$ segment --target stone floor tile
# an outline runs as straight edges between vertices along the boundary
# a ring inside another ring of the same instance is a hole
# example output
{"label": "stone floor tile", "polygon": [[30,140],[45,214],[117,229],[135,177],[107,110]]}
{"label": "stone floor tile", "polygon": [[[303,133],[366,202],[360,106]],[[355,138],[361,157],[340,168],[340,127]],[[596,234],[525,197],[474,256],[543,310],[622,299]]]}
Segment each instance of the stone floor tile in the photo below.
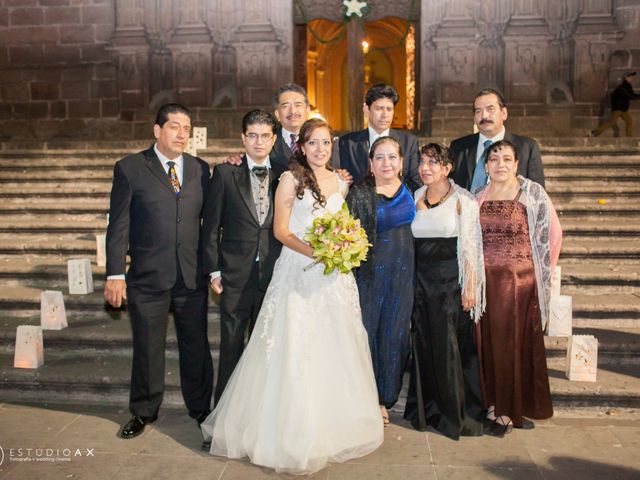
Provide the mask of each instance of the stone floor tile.
{"label": "stone floor tile", "polygon": [[437,480],[544,480],[538,468],[531,468],[523,466],[522,468],[515,466],[507,468],[505,467],[490,467],[476,466],[472,467],[460,466],[436,466],[435,471]]}
{"label": "stone floor tile", "polygon": [[24,461],[16,464],[15,468],[5,478],[13,480],[22,480],[45,479],[50,480],[63,479],[112,480],[126,460],[122,455],[103,455],[97,454],[93,457],[67,457],[54,453],[54,456],[43,457],[54,461],[38,461],[37,456],[29,457],[32,461]]}
{"label": "stone floor tile", "polygon": [[135,454],[126,457],[126,460],[113,478],[131,480],[170,479],[207,480],[219,480],[226,466],[226,460],[221,460],[208,456],[181,456],[164,454],[156,455],[148,455]]}
{"label": "stone floor tile", "polygon": [[367,456],[351,460],[346,463],[350,463],[365,464],[363,463],[386,465],[390,464],[413,465],[430,465],[431,462],[427,445],[426,434],[397,424],[393,423],[384,429],[385,434],[383,443],[378,449]]}
{"label": "stone floor tile", "polygon": [[514,466],[518,468],[535,468],[535,462],[526,447],[519,438],[519,432],[515,431],[502,438],[488,436],[476,437],[462,437],[457,441],[452,440],[438,433],[429,433],[427,437],[433,461],[436,466],[478,466],[487,463],[504,468],[508,468]]}
{"label": "stone floor tile", "polygon": [[399,465],[353,464],[335,464],[330,466],[328,473],[328,480],[412,480],[436,480],[436,476],[432,466],[412,465]]}
{"label": "stone floor tile", "polygon": [[291,475],[281,474],[277,474],[274,470],[253,465],[246,461],[230,460],[218,480],[258,480],[281,479],[287,479],[304,478],[304,480],[328,480],[329,471],[331,466],[327,467],[312,475],[301,477]]}

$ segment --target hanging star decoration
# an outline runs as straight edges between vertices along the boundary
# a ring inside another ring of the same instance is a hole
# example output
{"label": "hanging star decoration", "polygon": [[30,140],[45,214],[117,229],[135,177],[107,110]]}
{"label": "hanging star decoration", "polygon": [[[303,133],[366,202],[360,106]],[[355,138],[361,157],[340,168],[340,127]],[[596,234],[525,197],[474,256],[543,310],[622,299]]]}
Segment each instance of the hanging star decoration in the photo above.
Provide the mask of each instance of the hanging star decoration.
{"label": "hanging star decoration", "polygon": [[345,17],[350,18],[354,15],[361,17],[365,14],[368,6],[365,1],[353,0],[344,0],[343,3],[347,10],[346,9]]}

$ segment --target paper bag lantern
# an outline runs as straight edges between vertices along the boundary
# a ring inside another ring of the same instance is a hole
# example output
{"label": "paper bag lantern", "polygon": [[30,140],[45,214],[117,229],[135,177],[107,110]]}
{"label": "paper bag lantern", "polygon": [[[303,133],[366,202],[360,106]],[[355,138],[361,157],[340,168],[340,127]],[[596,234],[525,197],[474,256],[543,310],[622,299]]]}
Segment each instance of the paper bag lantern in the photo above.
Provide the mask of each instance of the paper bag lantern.
{"label": "paper bag lantern", "polygon": [[68,261],[68,271],[69,293],[72,294],[85,294],[94,292],[92,278],[91,263],[89,259],[73,259]]}
{"label": "paper bag lantern", "polygon": [[60,330],[68,326],[66,316],[66,314],[62,292],[58,291],[41,291],[41,326],[43,330]]}
{"label": "paper bag lantern", "polygon": [[194,149],[207,149],[207,127],[193,127],[193,135],[191,141],[192,145]]}
{"label": "paper bag lantern", "polygon": [[560,295],[561,289],[561,270],[562,270],[560,266],[555,266],[554,270],[551,277],[551,296],[555,296]]}
{"label": "paper bag lantern", "polygon": [[566,375],[569,380],[574,381],[583,381],[596,382],[598,342],[597,338],[591,335],[573,335],[569,340],[566,365]]}
{"label": "paper bag lantern", "polygon": [[96,263],[98,267],[106,267],[106,234],[97,234],[96,237]]}
{"label": "paper bag lantern", "polygon": [[572,335],[572,296],[558,295],[556,296],[551,296],[549,308],[549,319],[548,336],[564,336],[568,337]]}
{"label": "paper bag lantern", "polygon": [[190,137],[187,141],[187,145],[184,150],[184,152],[192,156],[197,156],[197,149],[194,145],[194,139]]}
{"label": "paper bag lantern", "polygon": [[36,369],[43,365],[44,361],[42,328],[38,326],[32,326],[22,325],[17,327],[14,360],[14,368],[23,368]]}

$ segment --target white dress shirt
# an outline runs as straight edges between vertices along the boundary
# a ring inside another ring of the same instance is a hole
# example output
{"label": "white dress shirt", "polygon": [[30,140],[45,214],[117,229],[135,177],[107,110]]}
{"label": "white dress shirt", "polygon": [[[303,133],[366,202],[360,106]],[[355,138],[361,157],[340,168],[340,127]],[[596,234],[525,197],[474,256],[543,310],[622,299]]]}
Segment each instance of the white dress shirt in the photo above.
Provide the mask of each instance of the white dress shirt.
{"label": "white dress shirt", "polygon": [[389,136],[390,130],[391,129],[387,129],[380,133],[378,133],[370,126],[368,127],[369,137],[369,150],[370,152],[371,147],[376,140],[380,137],[385,136]]}

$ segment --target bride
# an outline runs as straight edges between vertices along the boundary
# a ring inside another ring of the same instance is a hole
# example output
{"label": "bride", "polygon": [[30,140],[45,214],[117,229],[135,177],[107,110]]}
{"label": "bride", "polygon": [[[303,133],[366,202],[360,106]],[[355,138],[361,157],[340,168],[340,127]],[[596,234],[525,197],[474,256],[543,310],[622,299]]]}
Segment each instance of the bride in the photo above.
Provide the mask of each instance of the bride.
{"label": "bride", "polygon": [[331,156],[333,134],[326,122],[312,118],[302,126],[298,142],[299,148],[291,162],[291,171],[282,174],[275,196],[274,234],[283,246],[251,338],[215,409],[201,426],[206,439],[212,439],[210,453],[231,458],[248,457],[253,464],[273,468],[278,472],[309,474],[321,469],[329,462],[339,462],[369,454],[383,442],[383,429],[366,333],[362,323],[357,288],[352,274],[334,273],[324,276],[322,263],[304,271],[312,262],[312,248],[301,239],[316,216],[342,208],[348,185],[326,166]]}

